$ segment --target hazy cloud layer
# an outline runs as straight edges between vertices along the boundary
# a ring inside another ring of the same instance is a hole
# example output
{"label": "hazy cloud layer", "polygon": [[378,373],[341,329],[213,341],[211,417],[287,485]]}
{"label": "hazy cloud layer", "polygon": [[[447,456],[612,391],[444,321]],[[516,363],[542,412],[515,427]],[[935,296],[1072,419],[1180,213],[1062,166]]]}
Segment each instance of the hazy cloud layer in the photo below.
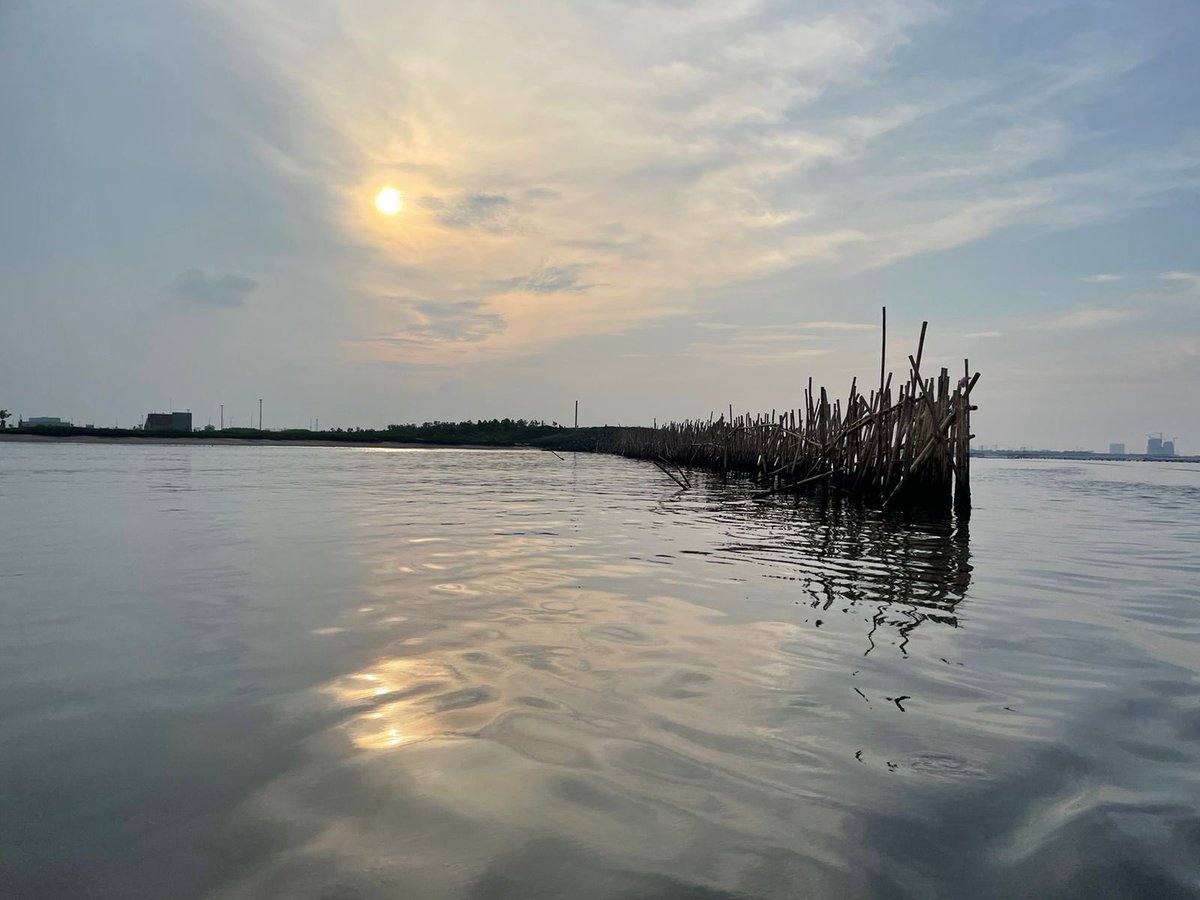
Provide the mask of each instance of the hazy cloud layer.
{"label": "hazy cloud layer", "polygon": [[477,228],[499,234],[516,229],[516,219],[512,200],[501,194],[473,193],[448,203],[436,197],[424,197],[424,206],[437,212],[436,222],[450,229],[466,229]]}
{"label": "hazy cloud layer", "polygon": [[1135,316],[1137,311],[1126,309],[1087,308],[1073,310],[1029,324],[1031,329],[1046,331],[1062,331],[1088,329],[1112,325]]}
{"label": "hazy cloud layer", "polygon": [[[1079,409],[1093,409],[1097,444],[1123,408],[1131,431],[1183,430],[1186,402],[1158,389],[1144,402],[1145,373],[1172,384],[1200,377],[1194,342],[1200,263],[1200,104],[1191,51],[1200,35],[1200,8],[1168,1],[972,5],[886,0],[785,4],[762,2],[443,3],[435,9],[384,0],[214,0],[181,6],[131,0],[120,5],[26,3],[3,12],[0,97],[6,127],[0,162],[7,178],[0,230],[6,326],[30,338],[0,360],[0,378],[47,414],[111,418],[92,404],[145,405],[145,394],[166,382],[195,409],[224,397],[276,395],[280,415],[326,422],[511,413],[556,418],[549,406],[591,389],[610,420],[676,417],[736,401],[740,408],[782,406],[809,372],[835,387],[877,367],[879,306],[887,304],[894,365],[902,370],[922,320],[932,321],[929,353],[966,354],[984,371],[980,425],[1026,444],[1085,425],[1029,415],[1020,394],[1047,379],[1091,378]],[[188,341],[157,357],[153,335],[179,334],[185,305],[239,309],[236,315],[188,317]],[[372,201],[384,185],[402,193],[401,213],[382,217]],[[102,355],[83,336],[104,328],[114,336]],[[1086,329],[1088,339],[1062,348],[1063,335]],[[78,360],[49,371],[45,359]]]}
{"label": "hazy cloud layer", "polygon": [[461,343],[480,339],[503,330],[504,321],[488,311],[480,301],[464,300],[423,301],[414,299],[396,298],[397,313],[404,321],[404,328],[379,340],[398,345],[425,346],[431,343]]}
{"label": "hazy cloud layer", "polygon": [[174,296],[182,300],[203,306],[224,307],[238,307],[244,305],[246,298],[257,286],[257,282],[249,277],[232,273],[213,275],[197,268],[190,268],[180,273],[172,282],[169,289]]}
{"label": "hazy cloud layer", "polygon": [[1161,280],[1182,285],[1194,291],[1200,291],[1200,272],[1171,271],[1163,273],[1158,276]]}
{"label": "hazy cloud layer", "polygon": [[595,286],[582,281],[583,265],[576,264],[565,266],[546,266],[532,274],[503,280],[495,283],[498,289],[526,291],[538,294],[578,293]]}

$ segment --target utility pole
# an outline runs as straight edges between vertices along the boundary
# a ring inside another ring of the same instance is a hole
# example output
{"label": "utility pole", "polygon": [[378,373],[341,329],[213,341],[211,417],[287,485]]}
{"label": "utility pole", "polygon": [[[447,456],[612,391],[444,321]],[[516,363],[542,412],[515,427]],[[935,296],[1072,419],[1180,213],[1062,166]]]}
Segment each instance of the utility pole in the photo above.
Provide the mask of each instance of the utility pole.
{"label": "utility pole", "polygon": [[575,402],[574,424],[574,428],[578,430],[578,410],[579,402],[577,399]]}
{"label": "utility pole", "polygon": [[223,405],[223,404],[220,404],[220,425],[222,432],[224,429]]}
{"label": "utility pole", "polygon": [[259,398],[258,402],[259,404],[259,431],[263,431],[262,406],[262,398]]}

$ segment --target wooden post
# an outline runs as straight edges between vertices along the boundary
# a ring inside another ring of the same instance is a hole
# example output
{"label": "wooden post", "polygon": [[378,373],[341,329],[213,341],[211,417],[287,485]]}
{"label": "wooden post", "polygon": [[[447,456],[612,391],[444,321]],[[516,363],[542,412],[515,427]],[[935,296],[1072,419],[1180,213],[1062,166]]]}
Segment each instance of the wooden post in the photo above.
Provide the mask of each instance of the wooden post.
{"label": "wooden post", "polygon": [[913,365],[915,372],[919,372],[920,367],[923,356],[923,351],[928,323],[926,320],[922,324],[917,351]]}
{"label": "wooden post", "polygon": [[886,371],[886,335],[881,346],[881,383],[878,390],[861,391],[853,379],[844,404],[809,378],[804,389],[804,404],[799,408],[735,414],[731,405],[719,419],[713,411],[708,420],[687,420],[646,427],[618,427],[599,430],[594,449],[658,462],[687,487],[688,479],[676,470],[683,465],[756,477],[767,495],[819,483],[821,491],[840,490],[886,506],[933,503],[963,520],[970,514],[970,397],[979,374],[968,377],[970,360],[965,360],[963,381],[954,381],[946,368],[927,378],[920,371],[928,322],[922,324],[916,355],[908,357],[911,372],[892,389],[894,377]]}
{"label": "wooden post", "polygon": [[971,492],[969,476],[970,460],[970,390],[974,383],[970,378],[969,361],[964,359],[964,383],[959,392],[960,413],[959,418],[958,465],[956,472],[954,503],[956,516],[963,521],[969,520],[971,513]]}
{"label": "wooden post", "polygon": [[884,388],[886,364],[886,305],[882,309],[882,326],[880,380],[880,393],[882,394]]}

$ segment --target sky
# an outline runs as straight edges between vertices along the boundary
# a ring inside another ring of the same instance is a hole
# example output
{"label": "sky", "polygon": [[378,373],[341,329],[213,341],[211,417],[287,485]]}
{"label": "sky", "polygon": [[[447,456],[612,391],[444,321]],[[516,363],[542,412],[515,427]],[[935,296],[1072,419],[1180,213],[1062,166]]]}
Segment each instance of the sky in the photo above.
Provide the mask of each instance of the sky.
{"label": "sky", "polygon": [[[190,408],[197,424],[251,425],[262,397],[266,427],[347,426],[513,416],[569,423],[578,398],[581,424],[639,423],[801,406],[808,377],[839,395],[878,379],[880,307],[888,307],[888,365],[903,378],[923,320],[930,321],[925,366],[978,370],[976,444],[1100,449],[1117,440],[1139,450],[1150,432],[1177,438],[1180,452],[1200,452],[1200,7],[1194,0],[937,2],[919,0],[446,2],[298,0],[4,0],[0,23],[0,405],[22,416],[57,415],[82,423],[134,425],[149,411]],[[402,207],[388,216],[374,202],[389,187]]]}

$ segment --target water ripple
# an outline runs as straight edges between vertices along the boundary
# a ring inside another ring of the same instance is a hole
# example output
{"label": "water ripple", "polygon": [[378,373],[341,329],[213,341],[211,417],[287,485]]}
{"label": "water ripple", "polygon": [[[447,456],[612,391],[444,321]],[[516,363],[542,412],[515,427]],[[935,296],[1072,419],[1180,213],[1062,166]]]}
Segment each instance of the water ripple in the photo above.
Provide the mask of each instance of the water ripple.
{"label": "water ripple", "polygon": [[[23,447],[2,459],[5,509],[20,508],[21,528],[0,521],[0,571],[7,574],[0,632],[0,840],[0,878],[32,895],[149,897],[823,897],[1196,896],[1200,852],[1200,700],[1197,477],[1180,467],[980,462],[973,525],[868,512],[832,498],[754,500],[751,486],[696,474],[694,491],[678,492],[647,465],[613,458],[516,452],[392,452],[343,448],[112,447]],[[134,510],[113,529],[112,510]]]}

